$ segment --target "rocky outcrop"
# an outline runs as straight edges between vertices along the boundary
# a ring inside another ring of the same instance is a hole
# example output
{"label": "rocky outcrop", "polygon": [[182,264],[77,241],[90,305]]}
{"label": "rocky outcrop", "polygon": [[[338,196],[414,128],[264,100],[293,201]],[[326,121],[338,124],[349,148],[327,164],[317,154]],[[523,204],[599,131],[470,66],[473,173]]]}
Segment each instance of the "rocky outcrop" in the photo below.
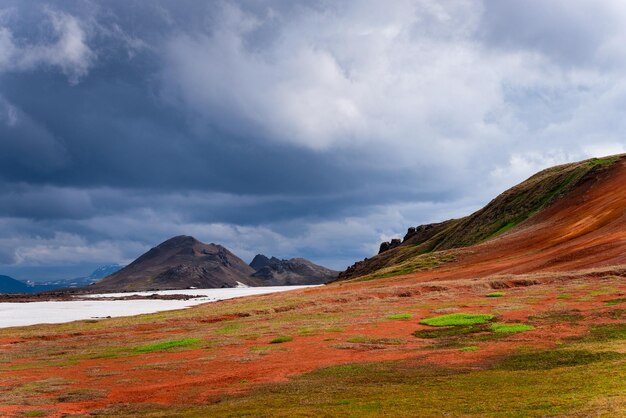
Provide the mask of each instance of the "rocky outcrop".
{"label": "rocky outcrop", "polygon": [[270,258],[266,257],[266,256],[261,254],[257,254],[249,265],[251,267],[256,271],[257,271],[266,266],[270,264]]}
{"label": "rocky outcrop", "polygon": [[400,246],[402,242],[400,239],[393,239],[390,241],[381,243],[379,249],[379,254],[394,248]]}

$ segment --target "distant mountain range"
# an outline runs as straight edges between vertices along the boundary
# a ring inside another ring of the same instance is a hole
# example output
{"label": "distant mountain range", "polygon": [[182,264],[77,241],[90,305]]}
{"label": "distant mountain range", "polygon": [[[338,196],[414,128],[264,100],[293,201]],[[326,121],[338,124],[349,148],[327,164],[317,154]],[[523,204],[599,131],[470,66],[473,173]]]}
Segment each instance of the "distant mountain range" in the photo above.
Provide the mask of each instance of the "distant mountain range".
{"label": "distant mountain range", "polygon": [[111,264],[98,267],[89,276],[70,279],[61,279],[35,283],[31,282],[23,282],[7,276],[0,275],[0,293],[36,293],[54,290],[64,288],[77,288],[87,286],[123,268],[123,266],[116,264]]}
{"label": "distant mountain range", "polygon": [[223,246],[216,244],[205,244],[190,236],[181,235],[171,238],[153,248],[119,271],[90,286],[88,290],[103,292],[119,291],[164,290],[192,288],[218,288],[246,286],[297,285],[326,283],[337,276],[337,272],[324,268],[304,259],[280,260],[274,257],[270,258],[258,254],[249,265]]}

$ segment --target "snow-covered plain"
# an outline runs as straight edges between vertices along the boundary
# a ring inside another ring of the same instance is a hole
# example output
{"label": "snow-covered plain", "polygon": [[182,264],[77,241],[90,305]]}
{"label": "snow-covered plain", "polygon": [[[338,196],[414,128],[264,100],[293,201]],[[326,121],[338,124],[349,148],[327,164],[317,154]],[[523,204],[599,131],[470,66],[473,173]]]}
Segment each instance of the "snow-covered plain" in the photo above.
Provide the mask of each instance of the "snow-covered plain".
{"label": "snow-covered plain", "polygon": [[162,295],[173,294],[202,295],[202,297],[186,300],[161,300],[157,299],[143,300],[94,300],[58,301],[15,303],[0,303],[0,328],[47,323],[61,323],[88,319],[137,315],[184,308],[204,303],[238,297],[288,291],[312,286],[275,286],[268,287],[229,288],[223,289],[194,289],[144,292],[89,295],[91,297],[109,297],[113,298],[134,295],[141,295],[148,296],[156,293]]}

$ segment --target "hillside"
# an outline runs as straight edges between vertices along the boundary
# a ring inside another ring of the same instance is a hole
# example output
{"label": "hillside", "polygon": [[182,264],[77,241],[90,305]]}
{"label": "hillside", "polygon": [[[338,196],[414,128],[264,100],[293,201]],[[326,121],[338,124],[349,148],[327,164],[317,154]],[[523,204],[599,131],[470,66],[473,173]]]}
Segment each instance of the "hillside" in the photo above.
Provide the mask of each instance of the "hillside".
{"label": "hillside", "polygon": [[[382,244],[380,253],[374,257],[358,262],[339,275],[339,281],[361,277],[385,277],[426,271],[444,264],[450,269],[460,265],[472,264],[475,269],[479,263],[491,261],[493,273],[500,271],[530,272],[539,267],[563,268],[572,264],[592,266],[595,262],[585,264],[580,257],[576,263],[573,255],[559,258],[548,258],[546,251],[549,247],[554,254],[565,248],[567,241],[585,240],[586,232],[597,233],[592,227],[609,228],[609,224],[615,223],[614,228],[623,227],[621,215],[626,205],[626,197],[621,194],[622,181],[626,179],[625,166],[625,157],[620,155],[557,166],[542,171],[498,196],[482,209],[464,218],[409,228],[403,240]],[[525,260],[535,259],[537,264],[501,262],[504,254]],[[625,260],[618,249],[612,260],[603,260],[607,263]],[[611,242],[605,234],[601,239],[606,246],[615,246],[621,243]],[[586,251],[601,247],[598,241],[590,242]],[[461,250],[476,244],[481,244],[480,250]]]}
{"label": "hillside", "polygon": [[302,285],[323,284],[337,278],[338,272],[326,268],[313,263],[311,261],[301,258],[292,258],[288,260],[282,260],[275,257],[269,258],[259,253],[249,265],[257,271],[252,276],[260,280],[264,286]]}
{"label": "hillside", "polygon": [[170,239],[153,248],[119,271],[90,286],[89,291],[159,290],[174,289],[182,289],[191,287],[206,288],[236,287],[240,283],[251,286],[259,285],[258,281],[250,276],[255,272],[244,261],[222,246],[214,244],[205,244],[189,236],[178,236]]}

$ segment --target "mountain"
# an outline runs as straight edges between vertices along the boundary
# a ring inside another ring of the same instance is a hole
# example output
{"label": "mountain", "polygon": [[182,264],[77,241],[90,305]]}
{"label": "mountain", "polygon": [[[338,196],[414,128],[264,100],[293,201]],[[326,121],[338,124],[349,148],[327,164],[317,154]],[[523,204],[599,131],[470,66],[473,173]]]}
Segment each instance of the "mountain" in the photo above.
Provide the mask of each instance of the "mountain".
{"label": "mountain", "polygon": [[255,271],[243,261],[221,245],[203,243],[190,236],[183,235],[171,238],[145,253],[127,266],[90,286],[90,290],[98,291],[151,290],[182,289],[191,287],[202,288],[212,288],[235,287],[240,283],[250,286],[257,286],[260,282],[251,276]]}
{"label": "mountain", "polygon": [[596,158],[546,169],[501,194],[480,210],[464,218],[409,228],[404,238],[381,244],[379,254],[354,264],[339,275],[339,281],[361,277],[377,278],[423,272],[438,268],[439,277],[453,277],[472,273],[466,268],[482,273],[520,273],[549,269],[582,268],[626,262],[626,254],[623,250],[626,227],[626,194],[621,192],[626,181],[626,156],[619,155],[603,158]]}
{"label": "mountain", "polygon": [[257,254],[254,258],[249,265],[256,271],[257,271],[266,266],[271,263],[270,262],[270,258],[266,257],[266,256],[261,254]]}
{"label": "mountain", "polygon": [[86,278],[93,281],[101,279],[115,273],[123,268],[124,266],[117,264],[110,264],[108,265],[104,265],[97,268]]}
{"label": "mountain", "polygon": [[259,253],[249,265],[257,271],[252,276],[260,280],[263,285],[268,286],[299,285],[323,284],[329,282],[337,277],[338,272],[326,268],[315,264],[308,260],[301,258],[294,258],[287,260],[282,260],[275,257],[269,258]]}
{"label": "mountain", "polygon": [[0,275],[0,293],[32,293],[32,287],[25,283],[4,275]]}

